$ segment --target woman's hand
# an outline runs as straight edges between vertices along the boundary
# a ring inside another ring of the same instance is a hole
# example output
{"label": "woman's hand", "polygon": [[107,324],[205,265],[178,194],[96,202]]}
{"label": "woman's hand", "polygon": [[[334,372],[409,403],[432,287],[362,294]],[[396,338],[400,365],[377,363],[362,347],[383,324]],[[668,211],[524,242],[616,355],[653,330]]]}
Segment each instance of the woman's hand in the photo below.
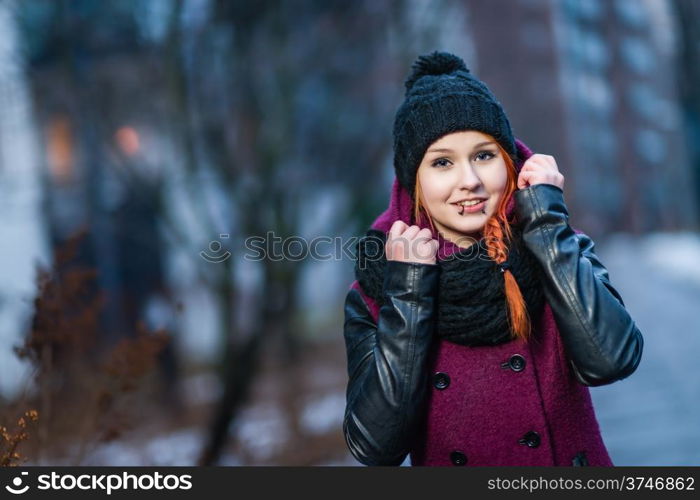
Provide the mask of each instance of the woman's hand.
{"label": "woman's hand", "polygon": [[427,228],[421,229],[415,225],[409,227],[404,221],[397,220],[393,224],[388,234],[385,249],[387,260],[429,264],[436,264],[436,257],[438,246],[437,240],[433,239],[431,231]]}
{"label": "woman's hand", "polygon": [[556,161],[553,156],[540,154],[533,154],[524,164],[518,176],[517,185],[518,189],[523,189],[530,186],[538,184],[551,184],[556,186],[563,190],[564,182],[564,176],[559,172]]}

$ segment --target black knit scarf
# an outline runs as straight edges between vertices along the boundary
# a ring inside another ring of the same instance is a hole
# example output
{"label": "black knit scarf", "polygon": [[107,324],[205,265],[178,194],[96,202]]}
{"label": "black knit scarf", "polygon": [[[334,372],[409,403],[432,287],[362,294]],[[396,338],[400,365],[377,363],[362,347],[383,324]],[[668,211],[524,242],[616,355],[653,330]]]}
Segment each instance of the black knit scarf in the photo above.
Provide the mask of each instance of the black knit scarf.
{"label": "black knit scarf", "polygon": [[[436,335],[442,339],[462,345],[473,346],[496,345],[513,340],[509,323],[504,287],[503,264],[498,264],[488,256],[486,238],[437,262],[441,269],[439,283],[437,326]],[[508,245],[508,258],[505,264],[513,274],[524,298],[532,326],[540,317],[545,302],[541,282],[542,267],[523,243],[521,233],[516,226],[511,226],[513,240]],[[358,241],[355,268],[355,276],[364,292],[378,303],[380,308],[384,303],[383,288],[384,272],[387,262],[384,250],[387,235],[381,230],[371,229]]]}

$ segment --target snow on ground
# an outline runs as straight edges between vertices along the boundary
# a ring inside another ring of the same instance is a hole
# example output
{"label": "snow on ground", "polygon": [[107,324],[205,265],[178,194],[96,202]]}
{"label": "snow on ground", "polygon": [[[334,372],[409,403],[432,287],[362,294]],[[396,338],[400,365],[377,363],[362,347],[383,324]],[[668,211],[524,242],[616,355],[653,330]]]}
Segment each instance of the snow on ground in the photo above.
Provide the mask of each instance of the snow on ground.
{"label": "snow on ground", "polygon": [[[167,434],[145,433],[133,435],[107,443],[102,443],[88,449],[80,463],[75,463],[75,457],[79,455],[78,447],[73,448],[65,459],[48,458],[42,463],[32,463],[28,465],[83,466],[190,466],[195,464],[201,451],[204,437],[204,429],[192,428],[184,428]],[[219,465],[242,465],[240,459],[229,453],[225,453],[222,457]]]}
{"label": "snow on ground", "polygon": [[[143,430],[137,435],[128,435],[123,439],[99,445],[89,451],[80,465],[109,466],[184,466],[196,464],[205,436],[203,428],[185,428],[168,434],[159,434]],[[230,439],[234,438],[246,449],[247,455],[256,462],[266,462],[280,451],[289,437],[287,422],[280,408],[271,402],[262,402],[245,407],[240,413],[230,429]],[[300,420],[303,430],[312,435],[320,435],[341,430],[345,401],[344,392],[335,391],[309,398],[302,411]],[[228,452],[222,458],[218,465],[243,465],[241,459]],[[348,453],[347,457],[326,463],[325,465],[358,465]],[[50,460],[53,465],[62,465],[55,460]],[[190,382],[198,384],[202,381],[198,379]],[[77,450],[73,450],[72,456],[77,456]],[[75,465],[67,462],[63,465]]]}

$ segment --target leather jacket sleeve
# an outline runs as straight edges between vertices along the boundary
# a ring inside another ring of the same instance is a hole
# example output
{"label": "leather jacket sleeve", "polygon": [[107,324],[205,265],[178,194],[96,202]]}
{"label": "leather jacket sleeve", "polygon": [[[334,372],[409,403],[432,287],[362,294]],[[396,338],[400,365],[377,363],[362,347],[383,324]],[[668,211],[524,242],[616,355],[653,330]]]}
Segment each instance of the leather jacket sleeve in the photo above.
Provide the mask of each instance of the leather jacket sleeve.
{"label": "leather jacket sleeve", "polygon": [[427,357],[434,330],[440,270],[438,265],[388,261],[384,277],[383,289],[385,303],[380,309],[377,324],[373,320],[368,307],[357,290],[350,290],[345,301],[344,336],[347,354],[349,382],[347,388],[343,430],[346,442],[353,456],[364,465],[400,465],[410,451],[411,439],[425,399],[428,385]]}
{"label": "leather jacket sleeve", "polygon": [[599,386],[609,384],[629,376],[636,370],[641,358],[643,347],[643,337],[625,307],[620,295],[610,282],[608,272],[594,252],[594,242],[584,233],[575,233],[568,223],[568,212],[563,199],[563,190],[552,184],[537,184],[514,192],[516,216],[522,228],[525,244],[541,264],[544,271],[544,292],[554,316],[575,376],[580,383],[587,386]]}

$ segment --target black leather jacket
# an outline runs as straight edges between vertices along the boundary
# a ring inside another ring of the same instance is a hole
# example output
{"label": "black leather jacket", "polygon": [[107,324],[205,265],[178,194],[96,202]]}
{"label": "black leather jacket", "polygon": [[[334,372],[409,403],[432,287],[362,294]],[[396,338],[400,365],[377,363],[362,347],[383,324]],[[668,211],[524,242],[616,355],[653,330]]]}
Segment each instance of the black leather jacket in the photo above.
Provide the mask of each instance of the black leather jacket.
{"label": "black leather jacket", "polygon": [[[400,465],[408,454],[428,387],[427,359],[435,322],[440,267],[436,265],[388,261],[384,281],[385,304],[380,311],[377,325],[358,290],[350,290],[346,297],[344,330],[349,378],[343,430],[348,447],[355,458],[365,465]],[[621,296],[610,283],[608,272],[594,253],[594,243],[587,235],[575,233],[568,223],[568,214],[561,189],[551,184],[538,184],[515,192],[516,212],[526,245],[545,269],[544,293],[552,311],[575,377],[584,386],[598,386],[612,383],[633,374],[639,364],[643,348],[643,337],[625,308]]]}

